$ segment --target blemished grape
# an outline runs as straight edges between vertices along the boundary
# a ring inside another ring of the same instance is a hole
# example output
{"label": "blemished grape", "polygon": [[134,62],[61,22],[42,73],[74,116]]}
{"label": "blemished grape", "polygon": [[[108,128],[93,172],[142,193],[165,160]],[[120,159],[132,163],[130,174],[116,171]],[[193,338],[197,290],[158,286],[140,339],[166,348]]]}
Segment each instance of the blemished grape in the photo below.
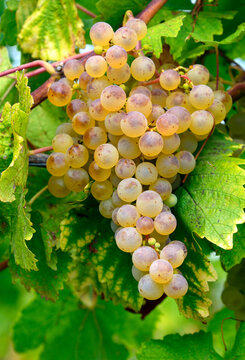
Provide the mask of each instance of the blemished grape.
{"label": "blemished grape", "polygon": [[191,118],[190,130],[196,135],[203,135],[207,134],[211,131],[214,124],[214,118],[212,115],[212,114],[205,110],[199,110],[192,113]]}
{"label": "blemished grape", "polygon": [[101,101],[100,99],[95,99],[97,100],[92,101],[89,107],[89,113],[92,118],[98,121],[102,121],[105,120],[106,116],[108,115],[108,111],[102,106]]}
{"label": "blemished grape", "polygon": [[177,131],[178,135],[179,134],[187,130],[189,127],[191,123],[191,115],[188,110],[181,106],[175,106],[168,110],[168,112],[173,114],[178,118],[179,122],[179,127]]}
{"label": "blemished grape", "polygon": [[85,132],[83,138],[84,145],[88,148],[94,150],[100,145],[106,143],[107,139],[107,137],[106,133],[102,128],[98,127],[92,127]]}
{"label": "blemished grape", "polygon": [[156,167],[152,163],[148,162],[142,162],[137,166],[135,176],[138,179],[142,185],[149,185],[153,183],[157,180],[158,174]]}
{"label": "blemished grape", "polygon": [[140,295],[146,299],[151,300],[155,300],[159,298],[163,295],[164,291],[163,289],[163,285],[158,283],[154,282],[149,274],[146,275],[145,275],[139,280],[138,287],[139,293],[142,294]]}
{"label": "blemished grape", "polygon": [[153,281],[160,284],[165,284],[169,282],[172,279],[173,275],[173,268],[171,264],[167,261],[162,259],[156,259],[151,265],[149,271],[149,273]]}
{"label": "blemished grape", "polygon": [[92,80],[92,77],[89,75],[88,74],[86,71],[84,71],[79,78],[79,85],[82,90],[86,90],[87,88],[88,83]]}
{"label": "blemished grape", "polygon": [[79,99],[74,99],[67,105],[66,109],[66,113],[71,121],[75,114],[77,114],[79,112],[86,112],[88,111],[88,107],[86,103],[83,101]]}
{"label": "blemished grape", "polygon": [[179,127],[179,121],[177,117],[177,116],[172,113],[167,111],[167,112],[159,117],[156,122],[156,125],[158,132],[164,136],[170,136],[176,133]]}
{"label": "blemished grape", "polygon": [[115,171],[113,167],[111,170],[110,181],[115,188],[117,188],[118,184],[120,183],[121,179],[117,177],[117,174],[116,176]]}
{"label": "blemished grape", "polygon": [[111,197],[111,196],[113,192],[113,187],[111,183],[107,180],[100,182],[96,181],[92,184],[91,188],[91,192],[93,196],[96,200],[105,200]]}
{"label": "blemished grape", "polygon": [[109,199],[101,201],[99,205],[99,211],[103,217],[108,218],[112,218],[112,213],[115,208],[114,203],[113,205],[112,200],[110,197]]}
{"label": "blemished grape", "polygon": [[72,90],[68,80],[64,78],[61,79],[51,84],[48,91],[48,98],[50,102],[54,105],[59,107],[67,105],[71,100],[72,96]]}
{"label": "blemished grape", "polygon": [[81,168],[77,169],[70,168],[66,173],[64,176],[64,181],[65,185],[68,189],[72,191],[77,192],[83,191],[84,187],[89,183],[89,177],[87,171]]}
{"label": "blemished grape", "polygon": [[132,138],[138,137],[144,134],[148,127],[148,122],[145,116],[141,113],[137,111],[131,111],[133,112],[128,112],[128,114],[123,117],[120,124],[122,130],[125,135],[129,137],[134,137]]}
{"label": "blemished grape", "polygon": [[164,199],[164,204],[171,208],[172,207],[174,207],[177,203],[178,200],[176,195],[174,194],[170,194],[168,198],[165,201]]}
{"label": "blemished grape", "polygon": [[136,166],[134,161],[130,159],[125,159],[123,158],[119,160],[115,167],[115,172],[117,176],[121,179],[131,178],[135,173],[136,170]]}
{"label": "blemished grape", "polygon": [[180,139],[179,135],[175,133],[176,134],[174,134],[170,136],[163,136],[163,140],[164,144],[163,146],[162,153],[168,155],[173,153],[179,148],[180,144]]}
{"label": "blemished grape", "polygon": [[209,81],[210,74],[209,73],[208,69],[204,66],[199,64],[195,64],[186,74],[189,79],[191,80],[194,85],[198,85],[202,84],[206,85]]}
{"label": "blemished grape", "polygon": [[152,78],[155,72],[155,65],[153,61],[149,58],[145,56],[140,56],[133,60],[133,61],[131,64],[131,72],[133,77],[138,81],[146,81]]}
{"label": "blemished grape", "polygon": [[117,213],[117,220],[120,226],[125,227],[135,227],[137,221],[140,216],[135,206],[126,204],[120,207]]}
{"label": "blemished grape", "polygon": [[[118,226],[120,226],[118,221],[117,218],[117,214],[119,210],[119,207],[118,207],[114,209],[112,213],[112,221]],[[116,231],[115,234],[116,235],[118,231]]]}
{"label": "blemished grape", "polygon": [[150,217],[152,218],[156,216],[161,212],[163,207],[163,203],[160,195],[156,192],[151,190],[149,190],[142,192],[137,198],[136,205],[137,209],[141,215]]}
{"label": "blemished grape", "polygon": [[174,155],[160,155],[157,159],[156,163],[156,167],[160,176],[164,177],[165,178],[170,178],[174,176],[178,173],[179,169],[180,166],[179,161]]}
{"label": "blemished grape", "polygon": [[84,68],[83,64],[79,61],[75,59],[72,59],[66,62],[63,69],[65,77],[69,80],[71,80],[78,79],[83,72],[84,72]]}
{"label": "blemished grape", "polygon": [[110,40],[113,38],[114,32],[112,28],[108,23],[102,22],[97,22],[91,27],[89,35],[90,35],[91,40],[94,45],[107,46]]}
{"label": "blemished grape", "polygon": [[165,107],[166,105],[167,93],[163,90],[159,88],[153,88],[151,92],[151,100],[153,105],[160,105],[161,107]]}
{"label": "blemished grape", "polygon": [[138,281],[142,278],[141,277],[147,274],[147,272],[142,271],[138,269],[133,265],[132,268],[132,274],[135,280]]}
{"label": "blemished grape", "polygon": [[[121,120],[127,115],[123,112],[121,111],[119,112],[113,112],[108,114],[105,119],[105,125],[106,129],[110,134],[118,136],[121,135],[123,135],[123,132],[121,128]],[[113,145],[115,145],[114,143]]]}
{"label": "blemished grape", "polygon": [[88,129],[93,128],[95,124],[95,120],[86,112],[79,112],[73,117],[72,122],[72,126],[74,130],[77,134],[84,135],[84,134]]}
{"label": "blemished grape", "polygon": [[113,42],[114,44],[120,46],[126,50],[126,51],[130,51],[134,49],[136,45],[138,40],[137,35],[135,31],[125,26],[120,28],[114,33]]}
{"label": "blemished grape", "polygon": [[196,163],[194,156],[189,152],[187,151],[181,151],[177,153],[176,156],[179,161],[180,167],[178,172],[181,174],[187,174],[193,171],[195,167]]}
{"label": "blemished grape", "polygon": [[145,235],[147,235],[153,232],[154,228],[154,221],[149,217],[148,217],[143,216],[139,218],[136,223],[136,228],[139,233]]}
{"label": "blemished grape", "polygon": [[166,294],[168,296],[172,298],[177,299],[182,297],[187,293],[188,289],[188,284],[186,279],[185,279],[183,275],[179,274],[174,274],[172,280],[168,283],[163,285],[164,291]]}
{"label": "blemished grape", "polygon": [[184,243],[179,241],[175,241],[171,242],[162,249],[160,254],[160,258],[166,260],[171,264],[173,268],[177,268],[182,265],[187,255],[187,249]]}
{"label": "blemished grape", "polygon": [[150,267],[153,262],[154,261],[158,259],[158,253],[152,248],[148,246],[142,246],[135,250],[132,256],[132,261],[134,265],[138,270],[145,271],[149,271]]}
{"label": "blemished grape", "polygon": [[124,105],[126,101],[126,94],[122,88],[116,85],[110,85],[103,90],[100,97],[101,103],[104,108],[109,111],[119,111]]}
{"label": "blemished grape", "polygon": [[134,18],[128,20],[125,26],[129,28],[130,28],[136,32],[138,40],[142,40],[145,36],[147,32],[147,27],[145,23],[145,22],[140,19]]}
{"label": "blemished grape", "polygon": [[69,160],[69,163],[72,168],[80,168],[86,164],[88,162],[89,158],[89,154],[87,149],[84,145],[76,144],[72,146],[67,150],[67,156]]}
{"label": "blemished grape", "polygon": [[138,231],[133,227],[126,227],[117,232],[117,233],[115,237],[117,246],[119,247],[119,249],[125,252],[132,252],[134,251],[141,246],[142,240],[142,235],[138,233]]}
{"label": "blemished grape", "polygon": [[160,195],[163,200],[167,199],[170,195],[172,191],[172,187],[169,181],[165,179],[161,178],[158,178],[154,183],[149,186],[149,190],[155,191],[156,192]]}
{"label": "blemished grape", "polygon": [[66,134],[70,135],[73,138],[77,136],[77,133],[73,130],[72,125],[71,123],[63,123],[57,127],[56,131],[56,135],[65,133]]}
{"label": "blemished grape", "polygon": [[186,107],[188,104],[188,98],[187,94],[184,93],[179,91],[176,91],[169,94],[166,100],[166,107],[169,109],[176,106],[180,106],[186,108]]}
{"label": "blemished grape", "polygon": [[118,69],[125,65],[127,62],[127,53],[125,49],[120,46],[114,45],[107,50],[106,55],[106,60],[109,65],[110,66],[115,69]]}
{"label": "blemished grape", "polygon": [[177,225],[177,222],[175,217],[173,214],[166,212],[162,212],[158,215],[157,215],[154,221],[155,230],[160,234],[163,235],[168,235],[172,233],[175,229]]}
{"label": "blemished grape", "polygon": [[117,150],[113,145],[109,144],[103,144],[99,146],[98,146],[95,151],[94,154],[94,159],[95,161],[101,168],[106,169],[110,169],[116,165],[118,161],[119,157],[119,154]]}
{"label": "blemished grape", "polygon": [[150,98],[145,95],[141,93],[135,93],[129,97],[126,104],[126,110],[127,112],[136,111],[140,112],[145,115],[146,118],[151,114],[152,110],[152,104]]}
{"label": "blemished grape", "polygon": [[95,100],[99,98],[102,92],[105,88],[111,84],[108,79],[104,76],[103,77],[96,79],[96,78],[89,82],[87,86],[87,92],[88,96],[91,100]]}
{"label": "blemished grape", "polygon": [[47,170],[51,175],[56,176],[63,176],[69,168],[69,159],[67,155],[63,153],[59,152],[55,152],[51,154],[50,154],[47,160],[46,165]]}
{"label": "blemished grape", "polygon": [[196,151],[198,144],[198,142],[196,138],[191,132],[188,131],[180,135],[180,144],[179,148],[182,152],[182,150],[188,151],[192,153],[193,153]]}
{"label": "blemished grape", "polygon": [[120,199],[126,202],[132,202],[136,200],[141,193],[142,191],[142,186],[138,180],[133,178],[126,178],[128,179],[124,179],[118,184],[117,191],[118,195]]}
{"label": "blemished grape", "polygon": [[98,78],[104,75],[107,70],[107,65],[106,61],[102,56],[96,55],[94,56],[90,56],[92,57],[88,58],[85,64],[85,67],[86,71],[91,77]]}
{"label": "blemished grape", "polygon": [[118,146],[117,144],[118,150],[119,152],[122,157],[128,159],[136,159],[139,155],[140,157],[141,152],[138,145],[138,139],[131,138],[126,136],[122,136],[118,142]]}
{"label": "blemished grape", "polygon": [[153,104],[152,107],[152,111],[148,118],[148,122],[150,126],[155,126],[156,122],[159,117],[165,113],[165,110],[159,105],[157,105]]}
{"label": "blemished grape", "polygon": [[133,95],[134,94],[142,94],[150,98],[148,99],[151,99],[151,91],[147,88],[144,86],[137,86],[133,88],[132,88],[129,94],[129,96]]}
{"label": "blemished grape", "polygon": [[110,66],[108,67],[107,74],[108,80],[112,83],[118,85],[125,83],[128,81],[131,75],[130,68],[128,64],[127,63],[120,67],[119,69],[110,67]]}
{"label": "blemished grape", "polygon": [[73,140],[71,136],[67,134],[63,133],[62,135],[62,133],[55,136],[52,141],[52,144],[54,152],[59,152],[66,153],[66,152],[69,147],[73,145]]}
{"label": "blemished grape", "polygon": [[63,198],[69,195],[70,191],[65,185],[64,181],[64,177],[51,176],[49,179],[48,184],[48,189],[50,193],[54,196],[58,198]]}
{"label": "blemished grape", "polygon": [[90,163],[88,171],[92,179],[101,182],[106,180],[110,177],[111,173],[111,169],[104,169],[100,167],[99,166],[95,161],[94,161]]}
{"label": "blemished grape", "polygon": [[161,85],[163,89],[168,90],[174,90],[179,86],[181,78],[178,72],[172,69],[170,69],[162,72],[159,79]]}
{"label": "blemished grape", "polygon": [[229,93],[223,90],[218,90],[214,91],[214,99],[217,99],[221,101],[224,105],[226,109],[226,113],[228,113],[230,110],[232,106],[232,98]]}
{"label": "blemished grape", "polygon": [[140,150],[144,155],[152,157],[157,155],[162,151],[164,143],[161,135],[154,131],[149,131],[140,137],[139,144],[139,148]]}
{"label": "blemished grape", "polygon": [[223,102],[217,99],[214,99],[213,103],[212,104],[207,110],[209,112],[213,115],[215,123],[215,124],[219,124],[220,123],[225,119],[226,115],[226,110],[225,105],[222,103]]}
{"label": "blemished grape", "polygon": [[212,90],[206,85],[198,85],[194,86],[189,95],[189,97],[191,105],[198,109],[203,110],[204,110],[211,106],[213,102],[214,98],[214,94]]}
{"label": "blemished grape", "polygon": [[114,190],[114,191],[112,195],[112,202],[115,207],[121,207],[121,206],[126,204],[126,202],[125,202],[119,198],[117,191],[118,190]]}

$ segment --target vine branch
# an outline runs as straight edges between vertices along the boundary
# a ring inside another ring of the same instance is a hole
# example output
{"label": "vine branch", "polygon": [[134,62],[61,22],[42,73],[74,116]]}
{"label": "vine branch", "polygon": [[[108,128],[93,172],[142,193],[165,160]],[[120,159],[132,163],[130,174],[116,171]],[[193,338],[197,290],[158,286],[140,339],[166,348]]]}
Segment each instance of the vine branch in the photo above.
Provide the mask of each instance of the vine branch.
{"label": "vine branch", "polygon": [[0,263],[0,271],[1,271],[7,268],[8,266],[8,260],[6,260]]}
{"label": "vine branch", "polygon": [[139,13],[136,17],[142,20],[147,24],[167,1],[168,0],[152,0],[146,7],[146,8]]}
{"label": "vine branch", "polygon": [[80,6],[82,5],[76,3],[76,5],[77,9],[81,11],[89,16],[93,18],[95,18],[98,16],[83,6]]}
{"label": "vine branch", "polygon": [[236,83],[233,87],[228,90],[228,92],[231,96],[234,102],[238,100],[242,97],[245,96],[245,82],[239,82],[241,83]]}

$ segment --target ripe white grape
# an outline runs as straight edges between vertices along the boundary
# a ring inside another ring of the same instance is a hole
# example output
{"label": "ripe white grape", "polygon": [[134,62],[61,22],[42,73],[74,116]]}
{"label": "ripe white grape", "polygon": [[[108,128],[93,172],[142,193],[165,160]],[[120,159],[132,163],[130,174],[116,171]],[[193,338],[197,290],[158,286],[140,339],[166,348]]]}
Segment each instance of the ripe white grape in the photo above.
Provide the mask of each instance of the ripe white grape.
{"label": "ripe white grape", "polygon": [[146,118],[151,114],[152,110],[152,104],[150,98],[145,95],[141,93],[135,93],[129,97],[126,104],[126,110],[127,112],[136,111],[140,112],[145,115]]}
{"label": "ripe white grape", "polygon": [[139,144],[139,148],[140,150],[144,155],[152,157],[157,155],[162,151],[164,143],[161,135],[154,131],[147,131],[145,134],[140,137]]}
{"label": "ripe white grape", "polygon": [[140,136],[144,134],[148,127],[148,122],[145,116],[141,113],[137,111],[131,111],[133,112],[128,112],[128,114],[122,118],[120,125],[123,132],[126,136],[135,138]]}
{"label": "ripe white grape", "polygon": [[184,93],[179,91],[176,91],[169,94],[166,100],[166,107],[169,109],[176,106],[180,106],[186,108],[188,104],[188,98],[187,94]]}
{"label": "ripe white grape", "polygon": [[232,98],[229,93],[223,90],[218,90],[214,91],[214,99],[217,99],[221,101],[224,105],[226,109],[226,113],[228,113],[230,110],[232,106]]}
{"label": "ripe white grape", "polygon": [[121,121],[126,115],[124,112],[120,111],[121,112],[113,112],[108,114],[105,119],[105,125],[106,129],[110,134],[118,136],[121,135],[123,135],[123,132],[120,125]]}
{"label": "ripe white grape", "polygon": [[141,246],[142,240],[142,235],[138,233],[138,231],[133,227],[125,227],[118,231],[115,237],[117,246],[119,247],[119,249],[125,252],[132,252],[134,251]]}
{"label": "ripe white grape", "polygon": [[109,199],[101,201],[99,205],[99,211],[103,217],[108,218],[112,218],[112,213],[115,208],[114,203],[113,205],[112,200],[110,197]]}
{"label": "ripe white grape", "polygon": [[65,175],[65,174],[69,168],[69,158],[66,154],[59,152],[52,152],[54,153],[50,154],[47,160],[46,164],[47,170],[51,175],[56,176],[61,176]]}
{"label": "ripe white grape", "polygon": [[98,78],[104,75],[107,70],[107,64],[105,60],[102,56],[96,55],[88,58],[85,64],[85,67],[86,71],[91,77]]}
{"label": "ripe white grape", "polygon": [[168,110],[168,112],[173,114],[178,118],[179,122],[179,127],[177,131],[178,135],[179,134],[187,130],[189,127],[191,123],[191,115],[188,110],[181,106],[175,106]]}
{"label": "ripe white grape", "polygon": [[140,56],[133,60],[133,61],[131,65],[131,72],[133,77],[138,81],[146,81],[151,79],[155,72],[155,65],[153,61],[149,58],[145,56]]}
{"label": "ripe white grape", "polygon": [[138,40],[137,35],[135,31],[125,26],[120,28],[114,33],[113,42],[114,44],[120,46],[126,50],[126,51],[130,51],[134,49],[136,45]]}
{"label": "ripe white grape", "polygon": [[222,103],[223,102],[217,99],[214,99],[213,103],[212,104],[207,110],[209,112],[213,115],[215,123],[215,124],[219,124],[220,123],[225,119],[226,115],[226,110],[225,105]]}
{"label": "ripe white grape", "polygon": [[123,89],[120,87],[116,85],[110,85],[103,90],[100,97],[101,103],[104,108],[109,111],[119,111],[124,105],[126,101],[126,95]]}
{"label": "ripe white grape", "polygon": [[159,117],[165,113],[165,110],[159,105],[157,105],[153,104],[152,107],[152,111],[148,118],[148,122],[150,124],[148,125],[155,126],[156,122]]}
{"label": "ripe white grape", "polygon": [[102,22],[97,22],[92,26],[90,30],[90,34],[89,34],[93,44],[96,45],[102,46],[107,46],[109,42],[113,37],[114,33],[112,28],[108,23]]}
{"label": "ripe white grape", "polygon": [[123,158],[132,159],[136,159],[139,155],[140,157],[141,152],[138,145],[138,139],[131,138],[126,136],[122,136],[119,141],[118,144],[118,150],[120,154]]}
{"label": "ripe white grape", "polygon": [[156,167],[160,176],[161,176],[165,178],[170,178],[174,176],[178,173],[179,169],[180,166],[179,161],[174,155],[160,155],[157,160],[156,163]]}
{"label": "ripe white grape", "polygon": [[187,293],[188,289],[188,284],[185,278],[180,274],[174,274],[172,280],[168,283],[164,285],[163,285],[166,295],[172,298],[177,299],[182,297]]}
{"label": "ripe white grape", "polygon": [[210,88],[206,85],[198,85],[194,86],[189,95],[189,100],[190,98],[191,105],[198,109],[203,110],[207,109],[208,107],[212,105],[214,98],[214,94],[211,88]]}
{"label": "ripe white grape", "polygon": [[119,46],[115,45],[114,45],[107,50],[106,55],[106,60],[110,67],[111,66],[113,68],[118,69],[125,65],[127,62],[127,53],[125,49]]}
{"label": "ripe white grape", "polygon": [[151,100],[153,105],[160,105],[161,107],[165,107],[166,105],[166,100],[168,96],[166,92],[163,89],[159,88],[156,87],[151,90]]}
{"label": "ripe white grape", "polygon": [[155,282],[151,279],[150,275],[147,274],[140,278],[138,285],[139,292],[143,298],[150,300],[155,300],[159,298],[163,295],[164,291],[163,289],[163,285]]}
{"label": "ripe white grape", "polygon": [[92,184],[91,189],[91,193],[96,200],[105,200],[111,197],[113,190],[112,183],[107,180],[100,182],[96,181]]}
{"label": "ripe white grape", "polygon": [[156,125],[158,132],[164,136],[170,136],[177,132],[179,127],[179,121],[177,117],[177,116],[172,113],[167,111],[167,112],[159,117],[156,122]]}
{"label": "ripe white grape", "polygon": [[[120,226],[119,223],[117,219],[117,214],[119,210],[119,207],[116,207],[112,212],[112,221],[118,226]],[[115,232],[115,236],[116,234],[118,232]],[[121,226],[120,228],[122,228]]]}
{"label": "ripe white grape", "polygon": [[164,235],[168,235],[172,233],[175,229],[177,225],[177,223],[176,219],[174,215],[168,212],[162,212],[155,218],[154,223],[155,229],[159,234]]}
{"label": "ripe white grape", "polygon": [[128,179],[123,179],[118,185],[117,192],[120,199],[126,202],[132,202],[136,200],[141,193],[142,191],[142,186],[138,180],[133,178],[126,178]]}
{"label": "ripe white grape", "polygon": [[161,198],[159,194],[157,192],[150,190],[149,190],[142,192],[137,198],[136,205],[137,209],[141,215],[150,217],[152,218],[156,216],[161,212],[163,207],[163,203]]}
{"label": "ripe white grape", "polygon": [[179,149],[182,150],[188,151],[192,153],[193,153],[196,151],[198,144],[198,142],[195,136],[195,135],[188,131],[180,135],[180,144]]}
{"label": "ripe white grape", "polygon": [[48,189],[50,193],[54,196],[58,198],[63,198],[67,196],[70,192],[70,191],[65,185],[64,181],[64,177],[52,176],[49,178],[48,185]]}
{"label": "ripe white grape", "polygon": [[195,167],[196,163],[194,156],[189,152],[187,151],[181,151],[177,153],[176,156],[179,161],[180,166],[179,171],[180,174],[187,174],[193,171]]}
{"label": "ripe white grape", "polygon": [[211,131],[214,124],[214,119],[212,114],[205,110],[199,110],[192,113],[191,118],[190,130],[196,135],[203,135],[207,134]]}
{"label": "ripe white grape", "polygon": [[92,127],[85,132],[83,138],[84,145],[88,148],[94,150],[100,145],[106,143],[107,139],[107,137],[106,133],[102,128],[98,127]]}
{"label": "ripe white grape", "polygon": [[126,202],[125,202],[119,198],[117,191],[118,190],[114,190],[114,191],[112,195],[112,202],[115,207],[121,207],[121,206],[126,204]]}
{"label": "ripe white grape", "polygon": [[64,181],[65,185],[68,189],[72,191],[77,192],[83,191],[84,187],[89,183],[89,177],[87,171],[82,168],[76,169],[70,168],[66,173],[64,176]]}
{"label": "ripe white grape", "polygon": [[71,146],[73,145],[73,140],[71,136],[67,134],[63,133],[64,134],[58,134],[53,138],[52,143],[53,149],[55,152],[59,152],[66,153],[67,149]]}
{"label": "ripe white grape", "polygon": [[77,114],[79,112],[86,112],[88,111],[88,107],[86,103],[83,101],[79,99],[74,99],[67,105],[66,110],[66,112],[71,121],[75,114]]}
{"label": "ripe white grape", "polygon": [[72,125],[71,123],[63,123],[57,127],[56,131],[56,135],[58,134],[62,134],[64,133],[69,135],[73,138],[77,136],[77,133],[73,130]]}
{"label": "ripe white grape", "polygon": [[117,149],[113,145],[109,144],[103,144],[99,146],[98,146],[95,151],[94,154],[94,159],[97,164],[103,169],[110,169],[116,165],[118,161],[119,157],[119,155]]}
{"label": "ripe white grape", "polygon": [[186,74],[189,79],[191,80],[194,85],[198,85],[202,84],[205,85],[208,83],[210,75],[208,69],[204,66],[199,64],[195,64]]}
{"label": "ripe white grape", "polygon": [[79,78],[79,83],[80,87],[82,90],[86,90],[87,88],[88,83],[92,80],[92,77],[89,75],[88,75],[86,71],[84,71]]}
{"label": "ripe white grape", "polygon": [[158,173],[156,167],[152,163],[148,162],[142,162],[137,166],[136,171],[135,177],[139,180],[142,185],[149,185],[153,183],[157,180]]}
{"label": "ripe white grape", "polygon": [[88,170],[89,174],[93,180],[100,181],[104,181],[108,179],[110,177],[111,173],[111,169],[104,169],[100,167],[99,166],[95,161],[92,161],[89,166]]}
{"label": "ripe white grape", "polygon": [[154,230],[154,221],[149,217],[145,217],[143,216],[139,218],[136,223],[136,228],[139,233],[145,235],[147,235],[153,232]]}
{"label": "ripe white grape", "polygon": [[63,68],[64,74],[67,79],[70,80],[78,79],[83,72],[84,72],[84,68],[83,64],[79,61],[75,59],[71,59],[66,62]]}
{"label": "ripe white grape", "polygon": [[167,261],[162,259],[156,259],[151,265],[149,271],[149,273],[153,281],[160,284],[165,284],[169,282],[172,279],[173,275],[173,268],[171,264]]}
{"label": "ripe white grape", "polygon": [[120,226],[125,227],[135,227],[136,225],[136,223],[140,216],[135,206],[126,204],[120,207],[117,213],[117,220]]}
{"label": "ripe white grape", "polygon": [[111,84],[108,79],[104,76],[101,76],[103,77],[93,79],[88,83],[87,88],[87,92],[89,99],[95,100],[99,98],[102,92],[105,88]]}
{"label": "ripe white grape", "polygon": [[161,178],[158,178],[156,181],[149,186],[149,190],[155,191],[156,192],[160,195],[163,200],[167,199],[170,195],[172,191],[172,187],[169,181],[165,179]]}
{"label": "ripe white grape", "polygon": [[159,79],[160,80],[160,84],[164,90],[174,90],[179,86],[181,78],[178,72],[172,69],[169,69],[162,72]]}
{"label": "ripe white grape", "polygon": [[171,264],[173,268],[177,268],[182,265],[187,255],[187,251],[186,247],[184,243],[179,241],[174,241],[172,242],[171,242],[162,249],[160,254],[160,258],[166,260]]}
{"label": "ripe white grape", "polygon": [[118,184],[120,183],[121,179],[117,177],[117,174],[116,176],[115,171],[113,167],[111,170],[110,181],[115,188],[117,188]]}
{"label": "ripe white grape", "polygon": [[72,126],[75,132],[80,135],[83,135],[86,131],[87,130],[95,126],[95,120],[92,118],[91,117],[88,112],[79,112],[73,117],[72,122]]}
{"label": "ripe white grape", "polygon": [[147,27],[145,23],[145,22],[140,19],[134,18],[128,20],[125,26],[129,28],[130,28],[136,32],[138,40],[142,40],[145,36],[147,32]]}
{"label": "ripe white grape", "polygon": [[131,178],[135,173],[136,170],[136,166],[134,161],[130,159],[125,159],[123,158],[119,160],[115,167],[115,172],[117,176],[121,179]]}
{"label": "ripe white grape", "polygon": [[106,116],[108,115],[108,111],[102,106],[101,101],[100,99],[95,99],[97,100],[92,101],[90,105],[89,106],[89,113],[91,117],[98,121],[102,121],[105,120]]}
{"label": "ripe white grape", "polygon": [[111,229],[114,233],[115,233],[118,228],[118,227],[113,221],[112,219],[110,223]]}
{"label": "ripe white grape", "polygon": [[158,253],[151,247],[147,246],[143,246],[134,251],[132,258],[133,263],[136,268],[142,271],[149,271],[150,267],[153,262],[154,261],[158,259]]}
{"label": "ripe white grape", "polygon": [[108,80],[112,83],[118,85],[125,83],[128,81],[131,75],[130,68],[128,64],[127,63],[120,67],[119,69],[110,67],[110,66],[108,67],[107,74]]}
{"label": "ripe white grape", "polygon": [[87,149],[84,145],[76,144],[72,146],[67,150],[67,156],[69,160],[69,163],[72,168],[80,168],[86,164],[88,162],[89,158],[89,154]]}
{"label": "ripe white grape", "polygon": [[138,269],[133,265],[132,268],[132,274],[135,280],[138,281],[142,278],[141,277],[147,274],[147,272],[142,271]]}
{"label": "ripe white grape", "polygon": [[130,96],[134,94],[142,94],[146,96],[150,99],[151,99],[151,92],[147,87],[143,86],[137,86],[133,88],[132,88],[129,94],[129,96]]}
{"label": "ripe white grape", "polygon": [[176,134],[174,134],[170,136],[163,136],[163,140],[164,144],[163,146],[162,153],[166,155],[169,155],[173,153],[179,148],[180,144],[180,139],[179,135],[175,133]]}

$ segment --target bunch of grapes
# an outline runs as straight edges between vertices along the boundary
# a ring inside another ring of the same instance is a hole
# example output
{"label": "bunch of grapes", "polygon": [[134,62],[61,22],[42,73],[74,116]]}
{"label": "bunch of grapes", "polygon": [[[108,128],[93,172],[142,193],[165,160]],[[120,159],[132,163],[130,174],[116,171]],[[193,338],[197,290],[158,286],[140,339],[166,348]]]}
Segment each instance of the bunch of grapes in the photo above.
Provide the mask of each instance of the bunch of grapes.
{"label": "bunch of grapes", "polygon": [[[187,69],[168,64],[157,69],[153,60],[149,57],[142,55],[142,49],[138,50],[141,39],[146,35],[147,29],[146,25],[142,20],[131,18],[125,25],[114,32],[110,25],[101,21],[92,26],[90,35],[96,55],[89,57],[84,65],[77,60],[69,60],[64,66],[64,77],[53,83],[49,89],[48,96],[51,103],[57,106],[67,105],[66,111],[70,121],[60,125],[53,140],[53,152],[47,160],[47,169],[51,175],[48,185],[49,190],[55,197],[64,197],[72,191],[78,192],[83,191],[92,178],[91,192],[94,198],[99,201],[99,210],[102,216],[111,219],[111,227],[115,234],[115,241],[120,250],[132,254],[132,275],[138,282],[139,293],[146,299],[155,300],[164,294],[177,299],[184,296],[188,289],[187,281],[177,268],[182,264],[187,254],[186,246],[178,240],[171,241],[169,237],[175,230],[177,222],[170,209],[177,203],[177,197],[171,192],[181,184],[181,175],[189,174],[195,167],[195,159],[193,155],[200,141],[207,137],[215,125],[224,119],[231,106],[231,97],[223,90],[212,91],[213,83],[208,84],[210,75],[207,69],[199,64]],[[129,67],[128,60],[129,54],[135,58]]]}

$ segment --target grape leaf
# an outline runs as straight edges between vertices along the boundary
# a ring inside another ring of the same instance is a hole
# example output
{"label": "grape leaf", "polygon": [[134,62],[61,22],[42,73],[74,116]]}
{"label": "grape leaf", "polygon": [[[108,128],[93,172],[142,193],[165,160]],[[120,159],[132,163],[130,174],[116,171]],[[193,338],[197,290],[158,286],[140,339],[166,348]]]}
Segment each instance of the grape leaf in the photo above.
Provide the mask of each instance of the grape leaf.
{"label": "grape leaf", "polygon": [[200,12],[192,34],[192,36],[195,40],[204,42],[208,41],[212,41],[214,37],[214,35],[222,35],[223,31],[223,29],[221,20],[213,16],[211,22],[210,19],[209,13],[204,12]]}
{"label": "grape leaf", "polygon": [[12,46],[16,44],[17,42],[17,28],[16,21],[15,17],[16,11],[13,11],[7,8],[6,7],[1,17],[0,28],[0,45],[8,45]]}
{"label": "grape leaf", "polygon": [[187,180],[184,185],[179,188],[176,193],[178,200],[176,211],[178,218],[182,220],[188,231],[197,233],[201,238],[205,237],[211,242],[224,249],[231,249],[233,242],[233,233],[237,232],[236,224],[244,222],[245,195],[243,186],[245,182],[245,171],[239,166],[245,163],[243,159],[236,158],[232,157],[232,153],[241,146],[234,143],[230,138],[216,131],[210,139],[199,156],[195,170],[189,175]]}
{"label": "grape leaf", "polygon": [[233,359],[243,359],[245,356],[245,324],[244,322],[240,322],[240,326],[237,332],[235,343],[230,353],[229,351],[225,357],[226,360]]}
{"label": "grape leaf", "polygon": [[85,46],[83,24],[81,20],[78,16],[74,1],[64,0],[54,0],[51,2],[48,0],[39,0],[35,11],[28,17],[23,26],[21,31],[18,36],[18,42],[23,51],[23,52],[31,54],[33,58],[40,58],[44,60],[60,60],[75,53],[75,45],[81,48]]}
{"label": "grape leaf", "polygon": [[[2,111],[4,103],[8,101],[12,103],[15,100],[16,96],[16,90],[14,89],[15,81],[15,80],[5,77],[1,77],[0,80],[0,111]],[[11,63],[8,56],[8,52],[6,47],[0,47],[0,72],[10,68],[12,67]],[[0,151],[0,157],[2,154],[1,149]],[[0,122],[0,129],[1,127],[1,120]],[[0,138],[1,136],[1,130],[0,132]],[[0,141],[0,145],[1,147],[1,143]]]}
{"label": "grape leaf", "polygon": [[24,0],[20,0],[18,3],[18,7],[16,13],[16,19],[17,27],[18,31],[20,31],[25,21],[31,14],[35,9],[37,5],[37,0],[27,0],[29,1]]}

